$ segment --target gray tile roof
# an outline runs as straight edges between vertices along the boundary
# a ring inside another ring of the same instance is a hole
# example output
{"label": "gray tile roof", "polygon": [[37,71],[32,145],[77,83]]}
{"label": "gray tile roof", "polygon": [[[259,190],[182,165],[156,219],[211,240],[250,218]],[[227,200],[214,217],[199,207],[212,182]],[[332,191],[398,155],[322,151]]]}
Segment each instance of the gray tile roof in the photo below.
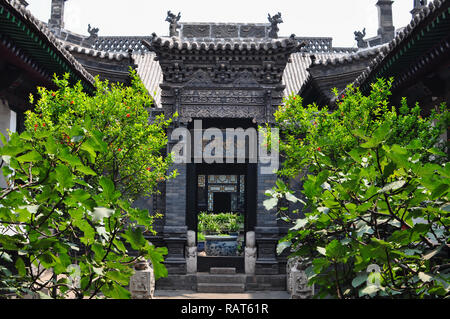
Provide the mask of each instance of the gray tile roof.
{"label": "gray tile roof", "polygon": [[102,51],[78,45],[68,42],[61,41],[62,44],[65,49],[70,52],[74,52],[87,55],[98,58],[105,59],[120,61],[126,58],[127,60],[130,56],[131,55],[127,52],[119,51],[121,52],[116,52]]}
{"label": "gray tile roof", "polygon": [[[377,71],[381,69],[396,51],[406,45],[413,40],[414,33],[421,28],[427,25],[429,19],[433,18],[433,15],[438,11],[445,15],[450,13],[450,7],[449,9],[450,0],[433,0],[417,14],[406,27],[402,29],[394,39],[382,47],[378,56],[373,59],[364,72],[354,81],[353,85],[360,87],[367,86],[367,83],[373,80]],[[436,48],[436,53],[430,52],[430,58],[426,57],[427,61],[432,59],[438,55],[440,48]],[[392,86],[395,87],[400,79],[397,78]],[[439,21],[439,16],[436,20]],[[345,93],[345,89],[344,91],[340,93]]]}
{"label": "gray tile roof", "polygon": [[219,50],[236,49],[240,51],[247,50],[265,51],[300,46],[299,41],[293,37],[273,39],[271,38],[226,38],[228,39],[220,38],[194,38],[187,40],[177,37],[160,37],[155,35],[151,42],[147,42],[146,46],[150,48],[159,47],[164,47],[170,49],[186,49],[187,51],[212,50]]}
{"label": "gray tile roof", "polygon": [[150,36],[101,36],[93,43],[93,48],[100,51],[117,52],[126,52],[130,49],[132,49],[134,53],[144,53],[149,51],[142,43],[143,40],[150,41],[152,37]]}
{"label": "gray tile roof", "polygon": [[[284,93],[286,97],[292,94],[298,94],[302,86],[307,79],[309,75],[308,69],[312,62],[310,53],[295,53],[291,55],[291,62],[287,64],[283,76],[282,82],[286,87]],[[315,53],[314,55],[316,58],[316,63],[326,63],[329,59],[329,61],[338,59],[343,57],[348,56],[348,53],[337,52],[339,53],[327,52],[329,53]]]}
{"label": "gray tile roof", "polygon": [[152,52],[148,52],[144,54],[133,54],[133,58],[138,67],[136,71],[140,77],[148,91],[154,99],[154,102],[157,107],[161,107],[161,90],[160,85],[163,81],[163,74],[160,66],[158,62],[154,60],[156,54]]}

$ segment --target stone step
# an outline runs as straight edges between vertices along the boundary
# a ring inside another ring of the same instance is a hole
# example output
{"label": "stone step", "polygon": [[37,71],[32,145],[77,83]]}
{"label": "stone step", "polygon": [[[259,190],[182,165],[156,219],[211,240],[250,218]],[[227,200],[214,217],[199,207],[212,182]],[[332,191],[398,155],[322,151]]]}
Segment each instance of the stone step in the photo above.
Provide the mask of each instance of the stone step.
{"label": "stone step", "polygon": [[228,267],[211,267],[210,270],[210,274],[236,274],[236,268]]}
{"label": "stone step", "polygon": [[197,292],[212,293],[240,293],[245,291],[245,284],[239,283],[229,283],[225,284],[223,283],[219,284],[207,283],[198,283],[197,286]]}
{"label": "stone step", "polygon": [[238,283],[245,284],[246,280],[246,276],[243,274],[224,275],[222,274],[211,274],[206,273],[202,274],[197,274],[197,283],[225,283],[223,284],[230,283]]}

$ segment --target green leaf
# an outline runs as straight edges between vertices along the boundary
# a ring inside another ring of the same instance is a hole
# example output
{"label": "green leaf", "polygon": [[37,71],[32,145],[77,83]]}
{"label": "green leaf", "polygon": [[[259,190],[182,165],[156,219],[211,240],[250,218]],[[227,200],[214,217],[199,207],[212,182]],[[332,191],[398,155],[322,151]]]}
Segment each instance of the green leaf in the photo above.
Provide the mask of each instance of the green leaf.
{"label": "green leaf", "polygon": [[349,152],[348,153],[355,162],[360,163],[361,163],[361,161],[360,152],[356,149],[354,149]]}
{"label": "green leaf", "polygon": [[424,261],[425,260],[429,260],[440,252],[440,250],[444,247],[445,243],[441,245],[437,248],[423,256]]}
{"label": "green leaf", "polygon": [[379,246],[377,245],[384,247],[390,247],[391,245],[391,243],[385,241],[374,237],[370,238],[372,242],[372,244],[375,244],[375,246]]}
{"label": "green leaf", "polygon": [[395,152],[391,152],[387,151],[386,155],[399,167],[409,168],[407,167],[411,164],[410,163],[408,160],[408,156],[406,155],[400,154]]}
{"label": "green leaf", "polygon": [[393,146],[392,144],[391,150],[396,153],[403,155],[408,154],[407,149],[404,148],[396,144],[394,144]]}
{"label": "green leaf", "polygon": [[427,274],[423,272],[419,272],[418,276],[422,282],[429,282],[433,280],[433,276]]}
{"label": "green leaf", "polygon": [[316,248],[319,253],[325,256],[327,256],[326,251],[326,249],[322,247],[318,247]]}
{"label": "green leaf", "polygon": [[365,132],[363,130],[359,129],[354,129],[356,130],[352,130],[352,133],[356,136],[361,138],[367,141],[367,140],[371,139],[369,137],[365,136]]}
{"label": "green leaf", "polygon": [[82,189],[76,189],[76,190],[70,193],[69,195],[70,203],[75,204],[82,203],[84,202],[92,196],[89,193]]}
{"label": "green leaf", "polygon": [[7,144],[7,141],[4,135],[2,135],[4,134],[0,132],[0,139],[4,146],[5,145]]}
{"label": "green leaf", "polygon": [[103,259],[106,253],[106,251],[105,251],[100,243],[94,243],[91,247],[92,251],[94,252],[95,258],[96,261],[99,262]]}
{"label": "green leaf", "polygon": [[55,265],[56,259],[54,255],[48,251],[46,251],[46,252],[40,255],[38,259],[44,267],[45,268],[49,269],[51,267]]}
{"label": "green leaf", "polygon": [[418,149],[422,148],[422,141],[421,143],[420,139],[415,139],[411,141],[406,147],[408,149],[413,149],[411,150]]}
{"label": "green leaf", "polygon": [[126,253],[127,251],[125,246],[122,241],[118,240],[113,239],[115,240],[113,242],[117,249],[119,249],[122,253]]}
{"label": "green leaf", "polygon": [[20,139],[27,141],[32,141],[33,139],[33,137],[30,132],[25,131],[24,133],[23,131],[22,135],[21,133],[19,137],[20,137]]}
{"label": "green leaf", "polygon": [[402,187],[406,184],[406,181],[402,180],[401,180],[390,183],[378,191],[378,193],[385,193],[390,191],[394,191]]}
{"label": "green leaf", "polygon": [[378,141],[378,140],[374,138],[370,138],[367,142],[363,143],[360,145],[362,148],[369,149],[377,147],[378,145],[382,143],[382,141]]}
{"label": "green leaf", "polygon": [[331,241],[326,247],[326,255],[331,258],[340,258],[344,256],[346,252],[346,250],[344,246],[343,246],[341,242],[335,239],[336,240]]}
{"label": "green leaf", "polygon": [[368,275],[368,273],[364,271],[364,272],[359,273],[352,281],[352,286],[355,288],[359,287],[362,284],[367,281]]}
{"label": "green leaf", "polygon": [[138,228],[134,229],[128,228],[122,236],[122,237],[126,239],[127,242],[130,243],[132,248],[138,250],[142,249],[145,245],[146,241],[142,233],[141,229]]}
{"label": "green leaf", "polygon": [[81,160],[76,156],[72,154],[68,148],[64,148],[58,155],[58,158],[72,166],[82,165]]}
{"label": "green leaf", "polygon": [[384,141],[387,138],[391,131],[391,125],[392,125],[389,121],[385,121],[374,131],[373,136],[376,140],[376,141],[380,143]]}
{"label": "green leaf", "polygon": [[75,220],[73,221],[74,225],[80,229],[84,233],[84,237],[81,238],[81,241],[85,244],[93,243],[96,232],[95,231],[85,219],[78,219],[80,220]]}
{"label": "green leaf", "polygon": [[103,190],[103,193],[102,193],[107,200],[109,200],[113,198],[114,193],[115,189],[114,184],[110,179],[103,176],[102,176],[99,181],[99,183]]}
{"label": "green leaf", "polygon": [[83,135],[76,135],[78,136],[74,136],[71,138],[71,142],[76,143],[80,142],[84,137]]}
{"label": "green leaf", "polygon": [[370,235],[374,233],[374,231],[370,226],[363,222],[362,222],[361,226],[357,228],[357,237],[359,238],[363,236],[365,234],[370,234]]}
{"label": "green leaf", "polygon": [[445,195],[449,191],[450,185],[446,184],[442,183],[444,184],[439,184],[438,186],[434,188],[432,192],[431,197],[433,200],[437,199]]}
{"label": "green leaf", "polygon": [[361,297],[365,295],[371,295],[375,294],[382,289],[380,288],[382,287],[375,285],[369,285],[359,291],[359,296]]}
{"label": "green leaf", "polygon": [[263,204],[266,210],[271,210],[276,207],[278,203],[278,199],[275,197],[271,198],[266,200],[264,200]]}
{"label": "green leaf", "polygon": [[102,276],[104,275],[103,268],[104,267],[93,267],[92,269],[94,273],[98,275],[98,276]]}
{"label": "green leaf", "polygon": [[443,176],[447,178],[450,178],[450,163],[447,163],[446,165],[441,168],[438,169],[438,172]]}
{"label": "green leaf", "polygon": [[312,260],[313,268],[314,272],[318,274],[323,271],[324,267],[325,269],[330,265],[330,261],[326,258],[315,258]]}
{"label": "green leaf", "polygon": [[278,255],[280,255],[283,251],[291,246],[291,242],[289,241],[285,241],[278,243],[277,248],[276,250]]}
{"label": "green leaf", "polygon": [[80,172],[86,175],[90,175],[95,176],[97,175],[95,171],[94,171],[90,168],[86,166],[82,165],[78,165],[77,167],[76,165],[76,169]]}
{"label": "green leaf", "polygon": [[114,282],[109,286],[109,289],[106,289],[107,285],[102,288],[102,292],[108,297],[115,299],[130,299],[131,297],[131,293],[126,289]]}
{"label": "green leaf", "polygon": [[18,272],[19,276],[24,277],[26,276],[26,271],[25,264],[22,258],[20,257],[18,257],[16,261],[15,266]]}
{"label": "green leaf", "polygon": [[289,192],[288,191],[285,195],[286,199],[289,201],[294,203],[299,202],[305,205],[306,203],[302,200],[296,197],[296,196]]}
{"label": "green leaf", "polygon": [[53,298],[46,293],[42,291],[37,291],[36,293],[39,295],[39,299],[43,299],[43,300],[47,299],[51,299]]}
{"label": "green leaf", "polygon": [[73,179],[73,176],[70,170],[67,166],[63,165],[58,165],[55,170],[56,176],[56,180],[58,181],[59,185],[62,189],[67,189],[73,187],[75,183]]}
{"label": "green leaf", "polygon": [[12,259],[11,255],[10,255],[7,253],[3,251],[3,252],[0,253],[0,258],[6,261],[6,262],[13,263],[13,259]]}
{"label": "green leaf", "polygon": [[167,277],[168,273],[168,272],[166,268],[163,263],[164,259],[162,256],[167,255],[168,251],[166,247],[154,247],[153,245],[149,245],[149,252],[148,254],[152,263],[154,272],[155,280],[159,280],[158,279],[163,277]]}
{"label": "green leaf", "polygon": [[446,157],[447,157],[447,154],[438,149],[434,147],[430,149],[429,148],[428,152],[432,153],[432,154],[441,156]]}
{"label": "green leaf", "polygon": [[53,139],[48,138],[45,144],[45,147],[48,154],[57,154],[58,150],[58,146],[57,142]]}
{"label": "green leaf", "polygon": [[36,151],[34,150],[30,152],[17,158],[17,161],[22,163],[25,162],[36,162],[42,160],[42,156]]}
{"label": "green leaf", "polygon": [[291,228],[289,229],[292,230],[297,230],[302,228],[307,225],[309,221],[308,218],[304,218],[302,219],[297,219],[294,226]]}
{"label": "green leaf", "polygon": [[9,168],[8,166],[3,166],[2,168],[3,176],[6,176],[4,177],[11,175],[14,171]]}
{"label": "green leaf", "polygon": [[95,163],[95,160],[97,156],[95,144],[90,140],[88,140],[81,145],[80,149],[87,152],[88,153],[90,157],[89,158],[91,162],[91,163]]}
{"label": "green leaf", "polygon": [[121,285],[125,286],[129,284],[129,276],[126,275],[118,271],[109,271],[106,273],[106,277],[120,284]]}
{"label": "green leaf", "polygon": [[308,279],[308,281],[312,279],[317,276],[317,273],[315,273],[314,268],[314,266],[312,265],[310,266],[305,269],[305,273]]}

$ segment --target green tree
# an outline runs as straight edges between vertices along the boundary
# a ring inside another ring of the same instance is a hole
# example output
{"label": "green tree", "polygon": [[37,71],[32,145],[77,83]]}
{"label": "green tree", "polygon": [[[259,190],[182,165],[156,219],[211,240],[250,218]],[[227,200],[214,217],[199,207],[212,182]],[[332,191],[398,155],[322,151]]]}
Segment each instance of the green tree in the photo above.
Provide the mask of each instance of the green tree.
{"label": "green tree", "polygon": [[[410,108],[404,98],[399,108],[389,105],[388,99],[392,81],[380,80],[372,85],[370,95],[364,96],[357,88],[349,87],[346,96],[338,97],[337,109],[319,108],[315,105],[303,106],[300,96],[291,96],[275,115],[281,134],[280,149],[285,158],[277,186],[268,192],[267,208],[274,208],[281,199],[304,204],[305,215],[286,214],[286,206],[279,209],[281,218],[294,224],[287,236],[280,241],[278,248],[279,253],[289,247],[292,256],[300,256],[312,264],[307,270],[309,284],[317,284],[319,297],[331,296],[339,298],[378,297],[412,297],[423,298],[449,295],[449,265],[448,250],[450,205],[449,201],[450,167],[447,154],[442,151],[448,146],[441,136],[448,126],[449,114],[444,104],[427,118],[421,118],[419,105]],[[281,180],[301,176],[303,183],[302,189],[292,189]],[[379,268],[379,272],[371,272],[371,268]]]}
{"label": "green tree", "polygon": [[[25,132],[11,134],[8,143],[2,135],[3,146],[0,150],[2,169],[9,186],[0,192],[0,257],[4,266],[0,266],[0,289],[4,292],[11,292],[16,294],[37,293],[43,297],[66,298],[70,296],[80,298],[93,298],[102,295],[109,298],[129,298],[131,294],[125,289],[133,272],[133,264],[140,257],[152,260],[156,279],[167,274],[162,262],[167,248],[156,248],[144,238],[144,232],[153,232],[152,223],[159,214],[151,214],[147,211],[133,208],[132,202],[140,196],[155,194],[157,184],[175,175],[166,173],[172,160],[170,156],[165,156],[163,150],[167,142],[165,129],[171,120],[158,115],[149,123],[149,108],[153,106],[151,99],[135,72],[131,72],[132,85],[128,87],[96,80],[96,92],[91,96],[83,92],[80,83],[70,87],[67,76],[53,80],[58,87],[57,92],[38,87],[39,97],[33,111],[27,112]],[[78,276],[80,281],[73,281]]]}

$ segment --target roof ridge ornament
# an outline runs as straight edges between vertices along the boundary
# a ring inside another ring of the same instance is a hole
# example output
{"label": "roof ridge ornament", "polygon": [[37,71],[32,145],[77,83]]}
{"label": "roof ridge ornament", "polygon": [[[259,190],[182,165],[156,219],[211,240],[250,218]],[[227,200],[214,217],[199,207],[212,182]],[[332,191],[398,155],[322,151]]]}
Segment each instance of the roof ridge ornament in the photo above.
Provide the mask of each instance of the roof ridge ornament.
{"label": "roof ridge ornament", "polygon": [[368,44],[366,40],[364,40],[364,38],[366,35],[366,28],[365,28],[361,31],[355,31],[354,33],[358,48],[367,48],[368,46]]}
{"label": "roof ridge ornament", "polygon": [[170,26],[169,27],[169,36],[172,37],[174,36],[177,37],[179,36],[179,32],[176,30],[180,28],[180,24],[177,22],[180,20],[181,16],[181,12],[180,11],[176,17],[170,10],[167,12],[167,16],[165,21],[169,22]]}
{"label": "roof ridge ornament", "polygon": [[88,37],[93,38],[98,38],[98,36],[99,28],[94,27],[93,29],[89,23],[88,25],[88,33],[91,35]]}
{"label": "roof ridge ornament", "polygon": [[284,23],[281,17],[281,13],[279,11],[276,15],[272,16],[271,16],[269,12],[268,17],[268,19],[271,24],[271,26],[268,37],[273,38],[277,39],[278,37],[278,30],[279,32],[278,24]]}

